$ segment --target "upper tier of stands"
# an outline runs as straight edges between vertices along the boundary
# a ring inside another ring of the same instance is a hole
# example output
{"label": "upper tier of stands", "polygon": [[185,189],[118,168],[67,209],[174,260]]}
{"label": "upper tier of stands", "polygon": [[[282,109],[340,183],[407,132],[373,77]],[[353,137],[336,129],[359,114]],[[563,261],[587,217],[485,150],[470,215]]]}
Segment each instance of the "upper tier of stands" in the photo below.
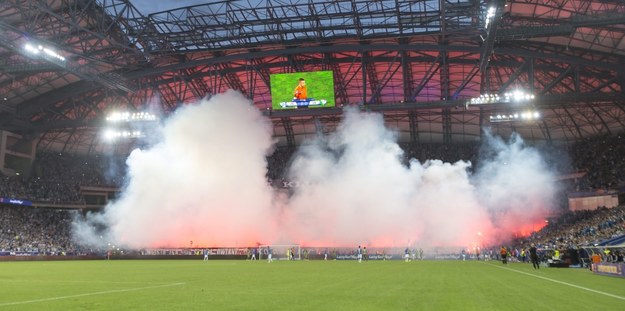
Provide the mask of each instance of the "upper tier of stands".
{"label": "upper tier of stands", "polygon": [[[84,156],[55,153],[40,153],[37,157],[30,173],[17,176],[8,176],[0,175],[0,197],[24,199],[36,202],[46,202],[58,204],[68,204],[83,203],[80,191],[80,186],[113,187],[117,188],[123,185],[125,174],[125,158],[120,156],[115,157],[101,156]],[[625,161],[623,156],[625,152],[625,136],[619,135],[590,139],[568,146],[539,146],[544,158],[555,171],[561,174],[584,171],[585,176],[567,184],[568,191],[584,191],[600,189],[616,189],[625,185]],[[423,163],[429,159],[438,159],[451,163],[461,160],[469,160],[476,166],[479,160],[479,145],[466,143],[468,144],[421,144],[403,145],[405,162],[413,158]],[[267,158],[268,168],[266,177],[270,180],[278,180],[283,178],[294,150],[286,148],[280,148]]]}

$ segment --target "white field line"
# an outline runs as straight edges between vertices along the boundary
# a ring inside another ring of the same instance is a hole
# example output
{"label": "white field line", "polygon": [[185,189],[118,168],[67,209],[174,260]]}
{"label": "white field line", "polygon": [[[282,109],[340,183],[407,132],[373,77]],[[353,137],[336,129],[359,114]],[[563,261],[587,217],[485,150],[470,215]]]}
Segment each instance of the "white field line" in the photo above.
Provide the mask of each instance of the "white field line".
{"label": "white field line", "polygon": [[505,267],[500,266],[493,264],[488,264],[494,267],[515,272],[548,281],[556,283],[587,291],[614,298],[621,300],[625,300],[625,297],[616,295],[593,289],[581,286],[566,282],[553,279],[546,277],[525,272]]}
{"label": "white field line", "polygon": [[83,283],[96,284],[96,283],[100,284],[104,284],[123,285],[123,284],[130,285],[134,284],[149,285],[162,285],[162,282],[153,282],[131,281],[110,281],[76,280],[61,280],[63,281],[55,280],[37,280],[17,279],[15,280],[2,280],[2,283],[38,283],[42,284],[47,283],[62,284]]}
{"label": "white field line", "polygon": [[26,304],[52,301],[73,298],[85,297],[90,296],[103,295],[116,293],[136,291],[143,290],[159,288],[177,286],[183,285],[186,283],[170,283],[172,284],[167,284],[151,286],[142,287],[125,289],[112,290],[88,293],[72,295],[62,296],[21,301],[12,302],[0,303],[0,307],[4,306],[19,305]]}

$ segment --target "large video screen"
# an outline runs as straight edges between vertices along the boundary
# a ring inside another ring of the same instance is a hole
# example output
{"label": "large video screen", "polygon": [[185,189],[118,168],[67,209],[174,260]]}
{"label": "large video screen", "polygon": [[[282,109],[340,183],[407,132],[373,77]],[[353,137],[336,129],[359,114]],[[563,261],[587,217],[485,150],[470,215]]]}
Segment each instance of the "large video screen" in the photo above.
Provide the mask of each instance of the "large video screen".
{"label": "large video screen", "polygon": [[335,107],[334,84],[333,75],[333,71],[315,71],[313,72],[302,72],[294,73],[272,74],[270,77],[270,82],[272,101],[272,109],[276,110],[306,108],[312,108]]}

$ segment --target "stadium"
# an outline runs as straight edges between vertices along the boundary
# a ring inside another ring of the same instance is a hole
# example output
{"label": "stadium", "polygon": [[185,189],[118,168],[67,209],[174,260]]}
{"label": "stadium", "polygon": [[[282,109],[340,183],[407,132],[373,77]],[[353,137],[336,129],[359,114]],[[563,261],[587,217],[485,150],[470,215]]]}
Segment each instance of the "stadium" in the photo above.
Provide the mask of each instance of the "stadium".
{"label": "stadium", "polygon": [[274,309],[403,310],[549,310],[621,308],[625,300],[624,278],[625,224],[625,2],[618,0],[421,0],[410,1],[300,0],[149,1],[145,0],[7,0],[0,2],[0,242],[0,309],[178,310],[214,308],[220,310]]}

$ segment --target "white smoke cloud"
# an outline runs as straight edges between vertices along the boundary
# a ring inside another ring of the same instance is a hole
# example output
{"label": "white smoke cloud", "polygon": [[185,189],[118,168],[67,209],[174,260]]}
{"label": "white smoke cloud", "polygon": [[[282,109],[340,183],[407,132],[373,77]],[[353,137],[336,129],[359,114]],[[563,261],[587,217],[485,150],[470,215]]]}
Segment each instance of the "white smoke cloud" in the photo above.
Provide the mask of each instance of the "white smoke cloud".
{"label": "white smoke cloud", "polygon": [[[543,218],[553,200],[553,178],[536,151],[525,146],[519,137],[513,137],[510,144],[486,135],[490,151],[472,176],[469,170],[471,163],[463,161],[451,164],[434,159],[422,163],[413,159],[406,164],[395,132],[385,127],[382,115],[346,109],[343,120],[334,132],[303,143],[292,160],[288,177],[300,184],[289,197],[275,192],[266,182],[266,157],[273,147],[271,123],[240,93],[228,92],[197,104],[179,109],[162,127],[162,141],[147,149],[133,151],[128,159],[128,184],[118,200],[107,206],[101,220],[109,227],[109,239],[115,243],[132,247],[188,246],[190,242],[200,246],[251,246],[257,243],[296,243],[321,246],[351,246],[355,244],[403,247],[407,245],[440,246],[476,246],[491,242],[503,232],[509,232]],[[98,233],[88,231],[88,226],[78,226],[83,240]]]}
{"label": "white smoke cloud", "polygon": [[482,147],[481,164],[475,177],[475,182],[480,200],[492,215],[496,225],[503,233],[526,226],[525,231],[534,225],[541,223],[545,217],[554,207],[555,196],[557,189],[555,182],[555,172],[550,169],[536,149],[526,146],[520,136],[513,134],[508,143],[486,132],[486,138]]}
{"label": "white smoke cloud", "polygon": [[328,138],[321,137],[302,148],[295,158],[291,170],[291,177],[305,186],[297,188],[291,202],[291,211],[296,214],[293,227],[289,228],[294,236],[302,236],[304,240],[319,244],[343,245],[364,244],[374,244],[399,247],[409,244],[432,245],[457,245],[475,239],[479,230],[487,230],[489,226],[488,214],[477,202],[476,192],[470,181],[467,169],[470,164],[462,161],[452,164],[433,159],[422,164],[415,160],[411,160],[408,167],[403,164],[403,153],[396,141],[396,134],[385,127],[382,116],[378,114],[363,113],[347,109],[344,121]]}
{"label": "white smoke cloud", "polygon": [[250,242],[254,239],[269,239],[273,233],[265,228],[272,228],[274,219],[271,208],[272,192],[265,178],[266,166],[266,156],[273,144],[271,124],[241,94],[232,91],[180,109],[163,125],[161,142],[146,150],[134,150],[127,159],[128,183],[120,198],[105,208],[105,218],[110,228],[110,238],[117,244],[132,247],[159,246],[187,246],[193,241],[194,245],[234,245]]}

